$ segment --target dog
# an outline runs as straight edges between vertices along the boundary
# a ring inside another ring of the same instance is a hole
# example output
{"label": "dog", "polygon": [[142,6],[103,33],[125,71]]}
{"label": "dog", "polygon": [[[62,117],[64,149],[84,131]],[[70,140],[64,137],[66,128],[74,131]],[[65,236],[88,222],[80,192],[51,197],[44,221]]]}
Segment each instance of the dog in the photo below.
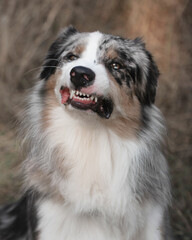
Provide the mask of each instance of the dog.
{"label": "dog", "polygon": [[141,38],[132,40],[99,32],[87,33],[81,33],[71,26],[62,32],[51,46],[46,57],[39,76],[39,80],[28,95],[26,109],[22,115],[20,130],[20,135],[26,156],[22,169],[24,177],[24,196],[17,202],[1,208],[0,213],[0,240],[7,240],[109,240],[166,240],[171,239],[168,211],[171,200],[169,175],[166,161],[163,153],[166,130],[162,114],[154,105],[159,72],[151,54],[147,51]]}

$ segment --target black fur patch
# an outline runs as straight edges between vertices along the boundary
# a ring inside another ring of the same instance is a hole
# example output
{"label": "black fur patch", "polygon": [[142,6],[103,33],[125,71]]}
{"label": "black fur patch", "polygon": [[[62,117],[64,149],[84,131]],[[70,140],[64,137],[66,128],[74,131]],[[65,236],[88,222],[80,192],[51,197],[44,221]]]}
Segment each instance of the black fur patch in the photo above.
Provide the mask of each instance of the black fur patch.
{"label": "black fur patch", "polygon": [[158,78],[160,74],[158,68],[153,59],[151,54],[147,51],[146,52],[147,56],[149,60],[149,65],[148,69],[147,82],[145,92],[144,100],[145,104],[149,105],[154,103],[155,101],[156,92],[157,82]]}
{"label": "black fur patch", "polygon": [[28,191],[18,202],[0,208],[0,240],[35,240],[36,238],[36,230],[37,222],[36,213],[34,205],[36,197],[36,195],[32,191]]}
{"label": "black fur patch", "polygon": [[61,54],[64,50],[64,48],[62,48],[62,46],[66,41],[69,37],[77,33],[77,30],[73,27],[71,26],[66,29],[61,34],[56,40],[50,47],[48,53],[46,57],[43,65],[43,69],[40,75],[40,78],[43,79],[47,80],[51,75],[55,73],[56,69],[56,68],[59,64],[59,58]]}

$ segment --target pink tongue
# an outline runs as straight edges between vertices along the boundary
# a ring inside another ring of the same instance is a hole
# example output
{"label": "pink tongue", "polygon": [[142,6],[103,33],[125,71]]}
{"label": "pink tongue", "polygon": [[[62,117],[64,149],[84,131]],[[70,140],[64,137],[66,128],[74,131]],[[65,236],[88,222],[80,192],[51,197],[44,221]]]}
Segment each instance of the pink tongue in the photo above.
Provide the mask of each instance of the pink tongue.
{"label": "pink tongue", "polygon": [[70,94],[69,89],[67,88],[62,89],[60,90],[61,96],[62,97],[61,102],[62,104],[66,103],[69,98]]}

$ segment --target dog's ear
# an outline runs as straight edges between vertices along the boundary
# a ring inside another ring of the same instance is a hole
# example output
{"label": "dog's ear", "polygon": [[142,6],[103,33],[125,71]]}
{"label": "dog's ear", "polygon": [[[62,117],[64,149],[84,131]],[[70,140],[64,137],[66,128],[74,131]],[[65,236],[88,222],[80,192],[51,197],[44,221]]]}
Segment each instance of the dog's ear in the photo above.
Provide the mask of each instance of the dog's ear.
{"label": "dog's ear", "polygon": [[150,105],[154,103],[156,94],[157,83],[159,75],[159,71],[157,66],[153,59],[152,55],[144,48],[143,47],[144,54],[145,52],[145,57],[139,64],[135,62],[135,69],[133,69],[132,74],[132,78],[135,79],[135,91],[136,95],[141,103],[145,105]]}
{"label": "dog's ear", "polygon": [[146,77],[147,83],[146,81],[145,92],[144,98],[145,104],[150,105],[154,103],[155,101],[158,78],[160,74],[157,66],[153,59],[152,55],[147,51],[146,52],[149,62],[148,68],[148,72]]}
{"label": "dog's ear", "polygon": [[43,79],[47,80],[52,74],[54,74],[59,63],[59,58],[62,52],[64,51],[65,43],[69,37],[77,33],[78,31],[72,26],[68,26],[70,27],[65,28],[58,37],[49,48],[48,53],[44,61],[43,67],[41,72],[40,74],[40,78]]}
{"label": "dog's ear", "polygon": [[[159,74],[159,71],[157,66],[150,52],[146,50],[145,45],[142,38],[137,38],[133,40],[134,46],[137,46],[137,51],[134,52],[132,61],[133,61],[134,65],[135,66],[130,69],[130,74],[135,86],[134,90],[137,97],[141,103],[141,104],[146,105],[150,105],[154,103],[155,101],[156,91]],[[129,43],[130,39],[128,42]]]}

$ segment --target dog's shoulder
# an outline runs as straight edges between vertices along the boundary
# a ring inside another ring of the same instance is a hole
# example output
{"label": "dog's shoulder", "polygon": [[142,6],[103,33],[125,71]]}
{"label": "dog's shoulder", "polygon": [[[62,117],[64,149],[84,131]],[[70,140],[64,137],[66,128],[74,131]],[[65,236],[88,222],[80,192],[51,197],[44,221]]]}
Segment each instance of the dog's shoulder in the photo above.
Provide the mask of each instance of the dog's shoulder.
{"label": "dog's shoulder", "polygon": [[0,208],[0,240],[30,240],[35,239],[34,232],[35,234],[36,224],[37,224],[35,207],[34,202],[35,204],[35,197],[30,193],[32,192],[26,192],[21,199],[14,203],[1,207]]}

